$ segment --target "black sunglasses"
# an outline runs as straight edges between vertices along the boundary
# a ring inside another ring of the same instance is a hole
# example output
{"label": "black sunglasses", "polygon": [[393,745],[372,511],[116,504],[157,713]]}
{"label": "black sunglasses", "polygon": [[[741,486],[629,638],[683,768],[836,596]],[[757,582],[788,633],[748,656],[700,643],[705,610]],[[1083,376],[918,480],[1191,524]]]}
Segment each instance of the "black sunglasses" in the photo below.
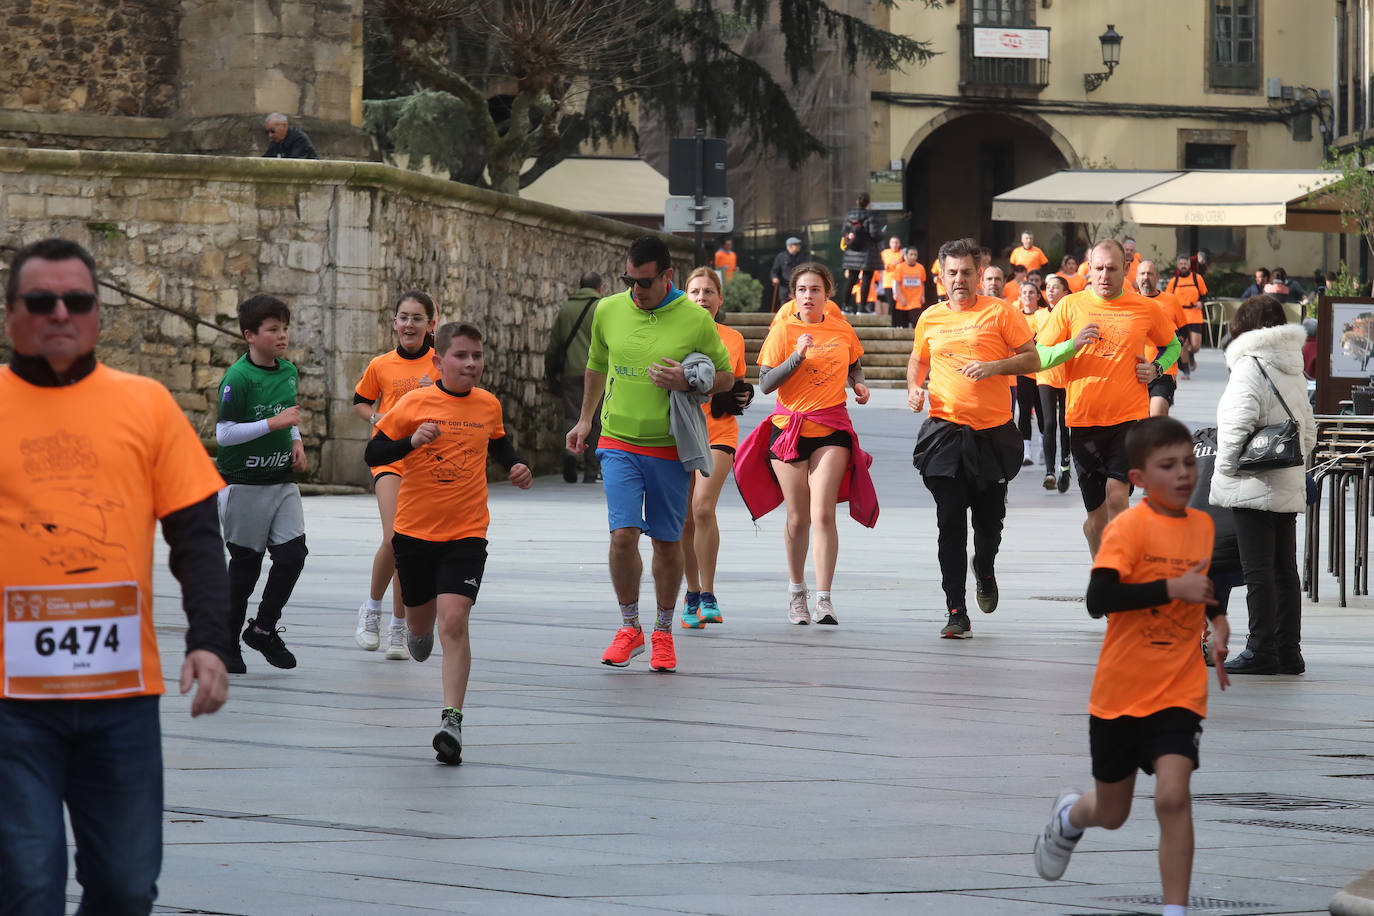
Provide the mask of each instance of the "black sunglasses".
{"label": "black sunglasses", "polygon": [[667,271],[660,271],[652,277],[642,278],[632,278],[627,275],[623,275],[619,278],[624,285],[629,286],[636,285],[643,289],[648,289]]}
{"label": "black sunglasses", "polygon": [[98,301],[98,297],[92,293],[77,291],[70,291],[60,294],[47,291],[35,291],[22,294],[17,298],[23,300],[30,314],[44,316],[53,314],[59,300],[65,303],[68,313],[74,315],[82,315],[91,312]]}

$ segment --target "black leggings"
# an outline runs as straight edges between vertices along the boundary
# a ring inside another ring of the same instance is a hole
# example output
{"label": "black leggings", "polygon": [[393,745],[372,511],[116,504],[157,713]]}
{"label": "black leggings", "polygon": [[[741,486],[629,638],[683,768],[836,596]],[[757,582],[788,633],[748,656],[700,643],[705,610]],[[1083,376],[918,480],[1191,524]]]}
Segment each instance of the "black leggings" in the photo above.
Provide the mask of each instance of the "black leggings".
{"label": "black leggings", "polygon": [[1248,632],[1246,647],[1256,655],[1266,659],[1295,654],[1299,651],[1301,636],[1301,589],[1297,557],[1296,532],[1296,514],[1235,507],[1236,537],[1247,590]]}
{"label": "black leggings", "polygon": [[938,557],[948,610],[967,610],[966,589],[968,563],[967,548],[970,511],[972,516],[973,544],[972,566],[975,577],[993,575],[995,558],[999,549],[1006,510],[1007,483],[1003,482],[971,482],[962,475],[958,477],[923,477],[923,482],[935,499],[938,531]]}
{"label": "black leggings", "polygon": [[1023,441],[1029,441],[1032,435],[1031,426],[1031,416],[1034,412],[1037,429],[1044,433],[1044,413],[1041,406],[1034,376],[1017,376],[1016,401],[1018,427]]}
{"label": "black leggings", "polygon": [[1067,468],[1070,458],[1069,431],[1065,424],[1066,390],[1046,385],[1037,385],[1041,409],[1043,450],[1046,474],[1053,474],[1057,455],[1054,428],[1057,427],[1059,444],[1058,454]]}
{"label": "black leggings", "polygon": [[[844,270],[844,288],[843,292],[844,300],[858,312],[869,310],[869,304],[868,300],[870,288],[875,277],[875,270],[859,270]],[[859,300],[855,303],[852,291],[856,282],[860,284]]]}

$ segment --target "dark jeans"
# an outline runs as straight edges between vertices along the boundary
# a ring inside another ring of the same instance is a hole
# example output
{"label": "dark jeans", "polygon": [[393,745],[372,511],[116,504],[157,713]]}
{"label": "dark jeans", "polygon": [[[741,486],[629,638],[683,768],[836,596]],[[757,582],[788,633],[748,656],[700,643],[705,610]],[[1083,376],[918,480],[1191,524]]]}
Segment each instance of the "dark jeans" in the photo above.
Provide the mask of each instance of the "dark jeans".
{"label": "dark jeans", "polygon": [[[565,376],[560,383],[560,399],[564,425],[562,431],[563,436],[576,425],[580,418],[585,388],[585,378],[581,376]],[[584,473],[589,476],[599,472],[599,462],[596,456],[597,444],[601,434],[600,405],[593,417],[593,422],[583,450]]]}
{"label": "dark jeans", "polygon": [[968,560],[967,551],[969,516],[971,511],[973,534],[973,570],[976,577],[993,575],[996,555],[1000,544],[1006,509],[1007,484],[1003,482],[970,481],[962,475],[958,477],[923,477],[923,482],[936,501],[938,536],[938,556],[942,580],[948,610],[967,610],[966,589]]}
{"label": "dark jeans", "polygon": [[1029,441],[1032,435],[1031,422],[1033,413],[1037,429],[1044,433],[1044,412],[1041,408],[1038,387],[1033,376],[1016,376],[1016,407],[1018,428],[1024,441]]}
{"label": "dark jeans", "polygon": [[[1066,390],[1046,385],[1037,385],[1041,408],[1043,452],[1046,474],[1053,474],[1057,455],[1061,457],[1065,468],[1070,462],[1069,431],[1065,424]],[[1058,432],[1058,452],[1056,452],[1056,428]]]}
{"label": "dark jeans", "polygon": [[[872,311],[872,304],[868,302],[869,291],[875,276],[876,270],[845,270],[844,277],[843,304],[847,304],[849,308],[856,312]],[[860,284],[859,297],[856,304],[852,292],[855,283]]]}
{"label": "dark jeans", "polygon": [[1296,549],[1296,515],[1292,513],[1277,513],[1260,510],[1236,508],[1233,512],[1238,546],[1247,590],[1249,629],[1246,647],[1257,656],[1275,658],[1299,651],[1301,634],[1301,589]]}
{"label": "dark jeans", "polygon": [[84,890],[78,916],[150,914],[157,893],[156,882],[161,868],[163,785],[158,696],[103,700],[0,700],[0,805],[0,916],[61,916],[66,906],[67,850],[62,806],[66,805],[75,839],[77,880]]}

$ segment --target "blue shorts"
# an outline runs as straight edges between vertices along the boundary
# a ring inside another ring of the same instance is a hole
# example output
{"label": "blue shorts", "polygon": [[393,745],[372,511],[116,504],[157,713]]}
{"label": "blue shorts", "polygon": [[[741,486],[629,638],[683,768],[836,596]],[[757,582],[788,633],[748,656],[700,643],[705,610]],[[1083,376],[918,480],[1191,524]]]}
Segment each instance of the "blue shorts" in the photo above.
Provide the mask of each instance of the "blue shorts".
{"label": "blue shorts", "polygon": [[655,540],[674,543],[680,540],[687,512],[690,477],[680,460],[651,457],[617,449],[597,449],[607,503],[609,529],[638,528]]}

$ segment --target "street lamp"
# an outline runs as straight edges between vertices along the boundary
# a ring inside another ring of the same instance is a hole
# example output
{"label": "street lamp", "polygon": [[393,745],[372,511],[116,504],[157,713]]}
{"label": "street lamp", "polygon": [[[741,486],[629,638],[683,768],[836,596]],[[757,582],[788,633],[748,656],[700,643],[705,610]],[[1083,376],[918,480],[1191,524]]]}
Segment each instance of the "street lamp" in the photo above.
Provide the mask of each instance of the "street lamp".
{"label": "street lamp", "polygon": [[1090,93],[1098,88],[1110,78],[1120,60],[1121,46],[1123,36],[1116,32],[1113,25],[1109,24],[1106,32],[1099,36],[1101,47],[1103,65],[1107,68],[1106,72],[1090,73],[1084,75],[1085,92]]}

